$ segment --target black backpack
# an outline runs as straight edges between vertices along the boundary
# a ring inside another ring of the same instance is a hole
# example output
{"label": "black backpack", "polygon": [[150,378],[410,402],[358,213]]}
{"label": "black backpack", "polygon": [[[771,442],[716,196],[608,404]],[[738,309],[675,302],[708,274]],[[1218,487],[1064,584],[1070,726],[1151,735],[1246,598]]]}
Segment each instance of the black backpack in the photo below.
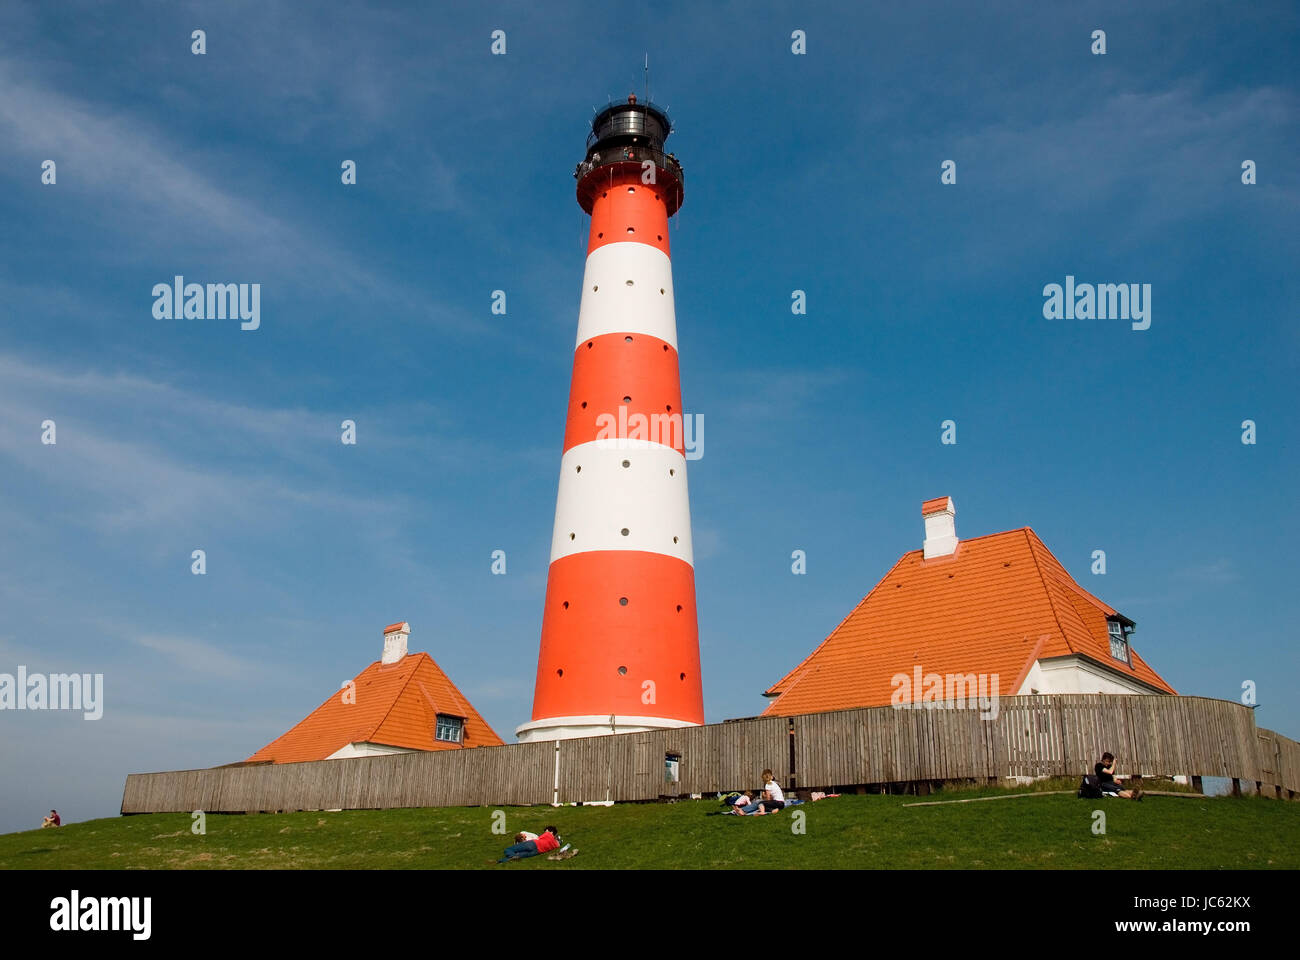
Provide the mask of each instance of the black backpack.
{"label": "black backpack", "polygon": [[1079,786],[1077,794],[1078,798],[1095,799],[1102,798],[1103,794],[1100,788],[1098,776],[1094,775],[1085,775],[1082,779]]}

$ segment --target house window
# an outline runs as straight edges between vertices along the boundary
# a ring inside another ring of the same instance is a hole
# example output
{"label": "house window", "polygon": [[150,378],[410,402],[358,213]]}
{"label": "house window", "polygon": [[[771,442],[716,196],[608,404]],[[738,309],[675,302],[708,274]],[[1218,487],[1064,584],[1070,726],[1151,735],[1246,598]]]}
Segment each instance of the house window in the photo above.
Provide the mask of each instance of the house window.
{"label": "house window", "polygon": [[463,718],[444,715],[438,715],[436,719],[436,740],[458,743],[462,742],[464,722]]}
{"label": "house window", "polygon": [[1115,659],[1125,663],[1131,665],[1129,650],[1128,636],[1123,624],[1114,620],[1108,620],[1108,626],[1111,656]]}

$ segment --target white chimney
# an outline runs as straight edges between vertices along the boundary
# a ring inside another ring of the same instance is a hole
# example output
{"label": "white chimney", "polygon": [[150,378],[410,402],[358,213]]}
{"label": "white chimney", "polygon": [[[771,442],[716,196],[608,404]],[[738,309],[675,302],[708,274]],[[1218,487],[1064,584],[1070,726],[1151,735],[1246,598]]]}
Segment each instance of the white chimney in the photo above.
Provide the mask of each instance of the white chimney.
{"label": "white chimney", "polygon": [[925,539],[923,543],[923,559],[952,555],[957,548],[958,540],[955,530],[955,505],[950,497],[945,496],[924,502],[922,508],[922,514],[925,527]]}
{"label": "white chimney", "polygon": [[410,624],[406,622],[398,622],[385,627],[383,650],[381,664],[390,664],[398,662],[407,655],[410,630]]}

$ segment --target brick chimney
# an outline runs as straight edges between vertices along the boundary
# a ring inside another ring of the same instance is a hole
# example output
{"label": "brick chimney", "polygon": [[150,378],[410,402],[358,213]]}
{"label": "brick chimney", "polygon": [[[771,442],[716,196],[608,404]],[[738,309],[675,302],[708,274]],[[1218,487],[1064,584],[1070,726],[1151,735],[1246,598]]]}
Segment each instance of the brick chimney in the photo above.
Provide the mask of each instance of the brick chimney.
{"label": "brick chimney", "polygon": [[955,530],[955,505],[950,497],[945,496],[926,501],[922,504],[922,514],[925,527],[925,538],[923,544],[923,559],[953,555],[959,542]]}
{"label": "brick chimney", "polygon": [[398,662],[407,655],[410,630],[410,624],[406,622],[398,622],[385,627],[384,634],[383,652],[381,662],[383,664],[390,664]]}

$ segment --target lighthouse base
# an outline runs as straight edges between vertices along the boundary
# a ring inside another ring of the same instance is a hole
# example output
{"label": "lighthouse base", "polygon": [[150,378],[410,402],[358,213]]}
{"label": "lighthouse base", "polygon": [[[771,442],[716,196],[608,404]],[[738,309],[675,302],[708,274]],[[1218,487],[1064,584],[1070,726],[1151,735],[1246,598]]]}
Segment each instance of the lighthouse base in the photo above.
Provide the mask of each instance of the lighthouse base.
{"label": "lighthouse base", "polygon": [[605,716],[574,716],[550,718],[528,722],[516,728],[515,733],[520,743],[557,740],[698,726],[696,723],[667,718],[659,718],[639,716]]}

